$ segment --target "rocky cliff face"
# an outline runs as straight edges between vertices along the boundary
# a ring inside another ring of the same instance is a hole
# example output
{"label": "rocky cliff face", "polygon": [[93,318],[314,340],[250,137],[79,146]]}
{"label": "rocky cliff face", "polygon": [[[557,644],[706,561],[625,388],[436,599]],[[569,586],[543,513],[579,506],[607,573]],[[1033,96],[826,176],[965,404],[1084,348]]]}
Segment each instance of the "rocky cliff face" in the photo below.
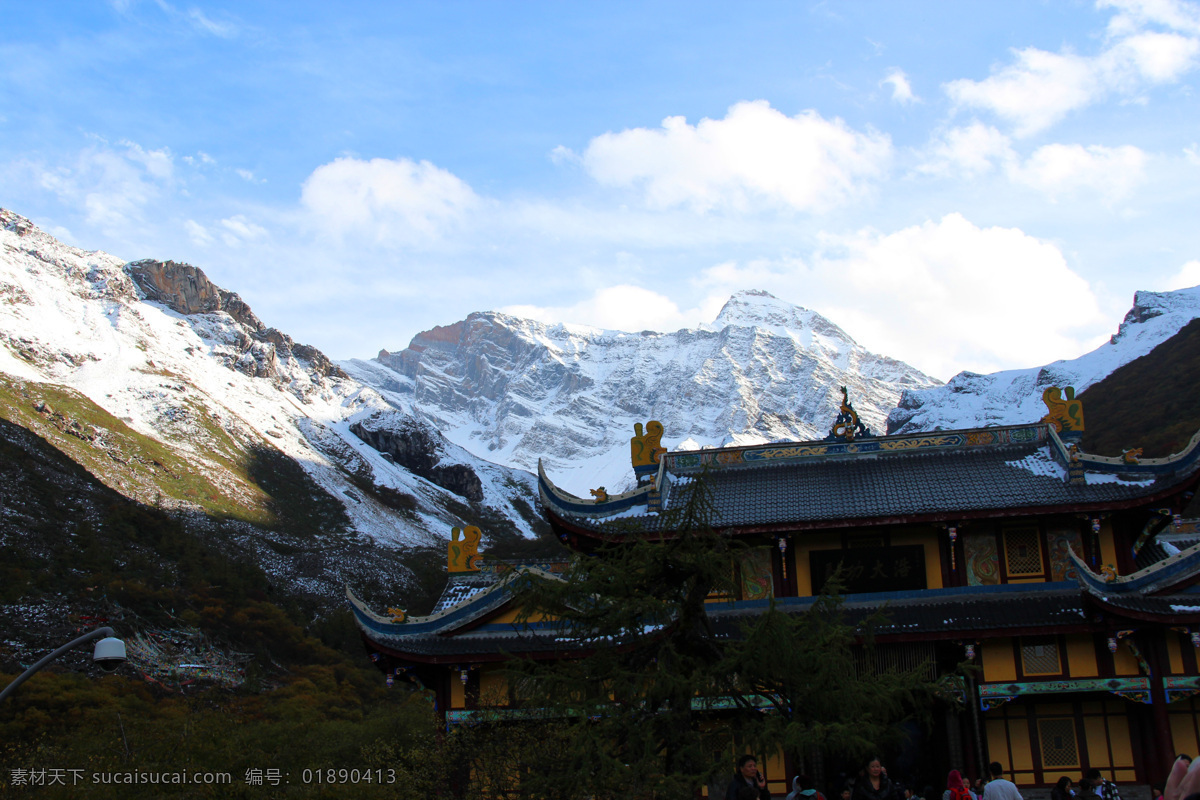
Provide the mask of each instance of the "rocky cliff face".
{"label": "rocky cliff face", "polygon": [[285,381],[287,376],[280,366],[280,359],[295,360],[318,381],[329,377],[346,378],[345,374],[316,348],[294,342],[291,337],[274,328],[266,327],[239,295],[225,290],[210,281],[201,269],[187,264],[146,259],[129,263],[125,269],[146,300],[160,303],[185,316],[194,316],[223,313],[239,326],[224,338],[234,351],[225,353],[223,360],[228,367],[252,376]]}
{"label": "rocky cliff face", "polygon": [[225,291],[211,282],[202,270],[193,266],[171,261],[161,262],[149,259],[129,263],[127,270],[147,300],[162,303],[178,313],[189,315],[225,311],[236,321],[255,331],[262,330],[264,326],[246,303],[235,293]]}
{"label": "rocky cliff face", "polygon": [[428,426],[407,415],[390,412],[380,412],[350,425],[351,432],[375,449],[391,457],[393,462],[426,479],[472,502],[481,502],[484,498],[482,482],[476,473],[466,464],[442,464],[445,446],[441,437]]}
{"label": "rocky cliff face", "polygon": [[346,362],[346,371],[385,394],[394,405],[432,423],[452,441],[491,461],[532,470],[544,458],[556,480],[577,493],[604,484],[611,492],[632,481],[627,447],[635,423],[657,418],[665,425],[664,443],[673,448],[823,438],[836,416],[843,384],[863,420],[878,431],[903,390],[930,387],[938,382],[902,362],[866,351],[827,318],[760,292],[743,292],[732,297],[713,324],[671,333],[606,331],[567,325],[548,325],[492,312],[473,314],[463,321],[416,335],[409,347],[397,353],[382,351],[376,360]]}

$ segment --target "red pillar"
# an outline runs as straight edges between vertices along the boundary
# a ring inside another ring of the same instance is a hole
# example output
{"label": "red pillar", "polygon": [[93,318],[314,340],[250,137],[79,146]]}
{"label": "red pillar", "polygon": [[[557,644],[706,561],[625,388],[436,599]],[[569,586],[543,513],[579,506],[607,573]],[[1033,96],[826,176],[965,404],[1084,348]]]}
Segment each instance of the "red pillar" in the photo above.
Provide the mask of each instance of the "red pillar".
{"label": "red pillar", "polygon": [[1164,784],[1172,766],[1176,752],[1171,735],[1168,712],[1168,701],[1164,687],[1164,681],[1169,663],[1163,629],[1150,629],[1141,637],[1150,669],[1150,689],[1154,735],[1151,743],[1146,749],[1149,760],[1147,767],[1147,778],[1151,784]]}

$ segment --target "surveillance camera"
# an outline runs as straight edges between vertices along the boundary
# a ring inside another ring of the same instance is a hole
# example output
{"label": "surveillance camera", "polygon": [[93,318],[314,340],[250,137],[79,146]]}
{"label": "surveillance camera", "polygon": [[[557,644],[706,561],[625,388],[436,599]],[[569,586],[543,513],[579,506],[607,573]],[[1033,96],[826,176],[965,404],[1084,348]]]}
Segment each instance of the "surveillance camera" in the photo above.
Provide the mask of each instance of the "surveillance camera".
{"label": "surveillance camera", "polygon": [[117,638],[109,637],[97,641],[94,649],[93,662],[107,673],[115,670],[126,661],[126,651],[124,642]]}

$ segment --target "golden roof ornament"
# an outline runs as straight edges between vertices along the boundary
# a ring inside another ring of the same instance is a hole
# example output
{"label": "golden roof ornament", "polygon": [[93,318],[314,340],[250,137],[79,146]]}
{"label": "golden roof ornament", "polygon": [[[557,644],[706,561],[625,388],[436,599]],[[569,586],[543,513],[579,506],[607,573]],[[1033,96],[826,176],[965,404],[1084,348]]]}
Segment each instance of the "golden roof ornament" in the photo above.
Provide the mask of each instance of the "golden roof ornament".
{"label": "golden roof ornament", "polygon": [[1065,438],[1078,439],[1084,430],[1084,419],[1081,400],[1075,398],[1075,387],[1065,387],[1066,399],[1063,399],[1064,390],[1059,387],[1052,386],[1044,390],[1042,398],[1048,409],[1048,414],[1042,418],[1041,422],[1051,425],[1061,435],[1066,434]]}
{"label": "golden roof ornament", "polygon": [[847,387],[841,386],[843,399],[839,409],[839,413],[832,427],[828,440],[837,441],[853,442],[856,437],[868,437],[872,435],[869,429],[861,421],[849,400]]}
{"label": "golden roof ornament", "polygon": [[645,433],[641,423],[635,423],[634,428],[635,434],[630,441],[632,465],[639,484],[650,478],[657,472],[662,455],[666,453],[666,448],[662,447],[661,442],[664,430],[662,423],[656,420],[651,420],[645,424]]}
{"label": "golden roof ornament", "polygon": [[482,535],[480,529],[475,526],[467,526],[463,528],[453,527],[448,549],[448,572],[452,574],[456,573],[479,572],[481,557],[478,550]]}

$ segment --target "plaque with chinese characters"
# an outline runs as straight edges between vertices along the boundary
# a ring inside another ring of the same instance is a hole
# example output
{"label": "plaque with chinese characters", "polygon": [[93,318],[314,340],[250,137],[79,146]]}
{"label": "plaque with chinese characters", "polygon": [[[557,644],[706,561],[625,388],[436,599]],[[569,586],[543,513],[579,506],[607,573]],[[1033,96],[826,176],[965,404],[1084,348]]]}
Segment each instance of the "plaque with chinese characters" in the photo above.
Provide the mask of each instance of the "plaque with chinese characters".
{"label": "plaque with chinese characters", "polygon": [[842,580],[846,594],[927,589],[926,580],[924,548],[921,544],[903,546],[877,547],[814,551],[809,553],[813,590],[819,590],[841,565],[843,569]]}

